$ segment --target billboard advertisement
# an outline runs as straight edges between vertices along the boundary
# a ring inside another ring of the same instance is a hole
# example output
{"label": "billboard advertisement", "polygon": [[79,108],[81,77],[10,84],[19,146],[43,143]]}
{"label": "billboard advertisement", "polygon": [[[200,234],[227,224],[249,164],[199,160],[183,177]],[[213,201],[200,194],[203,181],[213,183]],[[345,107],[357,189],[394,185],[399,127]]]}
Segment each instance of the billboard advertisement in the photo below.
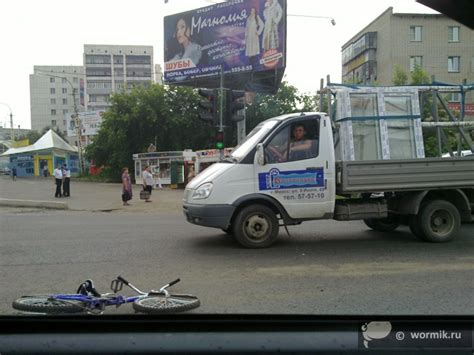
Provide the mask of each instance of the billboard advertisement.
{"label": "billboard advertisement", "polygon": [[[84,112],[79,112],[78,115],[82,125],[82,135],[85,136],[93,135],[97,135],[102,121],[102,116],[105,111],[86,111]],[[70,137],[76,137],[77,135],[75,124],[74,115],[66,114],[67,136]]]}
{"label": "billboard advertisement", "polygon": [[222,68],[226,77],[248,73],[271,72],[280,69],[284,69],[286,60],[286,0],[232,0],[226,2],[177,14],[166,16],[164,20],[164,60],[165,64],[164,73],[165,82],[177,84],[192,81],[203,82],[202,78],[219,77]]}

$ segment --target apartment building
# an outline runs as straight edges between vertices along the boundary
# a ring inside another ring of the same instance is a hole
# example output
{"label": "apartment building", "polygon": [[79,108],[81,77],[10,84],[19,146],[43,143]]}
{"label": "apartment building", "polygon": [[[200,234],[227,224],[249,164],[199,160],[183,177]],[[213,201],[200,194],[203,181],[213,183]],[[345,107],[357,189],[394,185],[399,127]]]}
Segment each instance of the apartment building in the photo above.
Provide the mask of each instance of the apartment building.
{"label": "apartment building", "polygon": [[87,99],[85,105],[87,111],[102,110],[106,110],[110,105],[110,95],[116,92],[127,91],[136,86],[148,87],[154,78],[153,75],[154,68],[153,61],[153,46],[119,45],[97,45],[85,44],[83,58],[85,77],[85,94]]}
{"label": "apartment building", "polygon": [[30,94],[31,128],[34,130],[41,131],[46,127],[57,128],[66,135],[67,134],[66,123],[66,115],[74,113],[74,102],[78,111],[83,111],[85,102],[84,89],[84,70],[82,66],[34,66],[33,70],[33,74],[30,74]]}
{"label": "apartment building", "polygon": [[[384,12],[349,40],[342,47],[342,74],[343,82],[367,83],[376,83],[380,85],[391,85],[394,68],[397,64],[408,73],[414,69],[415,65],[420,66],[438,81],[455,84],[460,84],[465,80],[469,83],[474,83],[474,31],[467,27],[441,14],[420,14],[394,13],[391,6]],[[451,100],[455,101],[459,99],[455,95]]]}

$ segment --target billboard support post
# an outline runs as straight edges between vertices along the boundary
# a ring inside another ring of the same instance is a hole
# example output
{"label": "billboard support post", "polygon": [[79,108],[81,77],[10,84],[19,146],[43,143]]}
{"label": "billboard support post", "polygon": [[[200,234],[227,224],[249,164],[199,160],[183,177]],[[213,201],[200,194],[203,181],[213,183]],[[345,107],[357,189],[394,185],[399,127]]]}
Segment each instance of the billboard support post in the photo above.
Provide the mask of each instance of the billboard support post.
{"label": "billboard support post", "polygon": [[[220,116],[219,123],[219,132],[224,132],[223,120],[224,106],[224,70],[222,65],[221,64],[220,73],[220,107],[219,118]],[[221,149],[219,151],[220,159],[223,159],[224,155],[224,151],[225,150]]]}

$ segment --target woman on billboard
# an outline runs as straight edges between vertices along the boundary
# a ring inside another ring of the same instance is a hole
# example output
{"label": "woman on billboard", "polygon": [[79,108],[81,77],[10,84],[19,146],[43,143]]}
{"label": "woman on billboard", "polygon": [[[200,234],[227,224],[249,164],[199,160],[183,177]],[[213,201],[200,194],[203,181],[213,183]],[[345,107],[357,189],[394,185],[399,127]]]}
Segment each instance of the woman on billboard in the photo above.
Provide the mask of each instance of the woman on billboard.
{"label": "woman on billboard", "polygon": [[167,50],[168,54],[168,60],[172,61],[176,60],[187,59],[191,59],[194,64],[197,65],[201,59],[202,55],[202,50],[200,45],[193,41],[191,34],[190,23],[189,19],[183,18],[185,17],[180,17],[176,23],[175,31],[172,39],[168,46]]}
{"label": "woman on billboard", "polygon": [[279,42],[278,25],[282,18],[283,14],[283,10],[281,6],[278,2],[278,0],[266,0],[264,9],[263,14],[265,21],[264,29],[263,34],[263,48],[266,52],[271,49],[279,49]]}
{"label": "woman on billboard", "polygon": [[259,37],[262,33],[264,26],[262,19],[258,15],[255,7],[252,7],[250,13],[250,15],[247,20],[246,24],[245,39],[246,45],[246,49],[245,53],[248,58],[256,56],[260,54],[260,50]]}

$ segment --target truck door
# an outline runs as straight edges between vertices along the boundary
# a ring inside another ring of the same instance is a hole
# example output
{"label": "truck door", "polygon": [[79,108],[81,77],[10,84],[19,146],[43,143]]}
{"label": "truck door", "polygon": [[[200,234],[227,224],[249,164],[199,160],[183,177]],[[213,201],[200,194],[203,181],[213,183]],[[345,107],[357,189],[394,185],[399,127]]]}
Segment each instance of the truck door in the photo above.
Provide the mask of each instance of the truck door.
{"label": "truck door", "polygon": [[[329,120],[318,116],[294,120],[282,126],[264,142],[265,160],[265,165],[254,164],[256,171],[256,191],[271,196],[280,202],[285,208],[290,217],[300,219],[322,218],[333,211],[334,205],[334,158],[330,159],[326,151],[320,151],[328,141],[324,136],[330,129],[326,127],[328,122],[324,121],[324,134],[320,135],[322,120]],[[330,148],[333,156],[333,148],[331,144]]]}

